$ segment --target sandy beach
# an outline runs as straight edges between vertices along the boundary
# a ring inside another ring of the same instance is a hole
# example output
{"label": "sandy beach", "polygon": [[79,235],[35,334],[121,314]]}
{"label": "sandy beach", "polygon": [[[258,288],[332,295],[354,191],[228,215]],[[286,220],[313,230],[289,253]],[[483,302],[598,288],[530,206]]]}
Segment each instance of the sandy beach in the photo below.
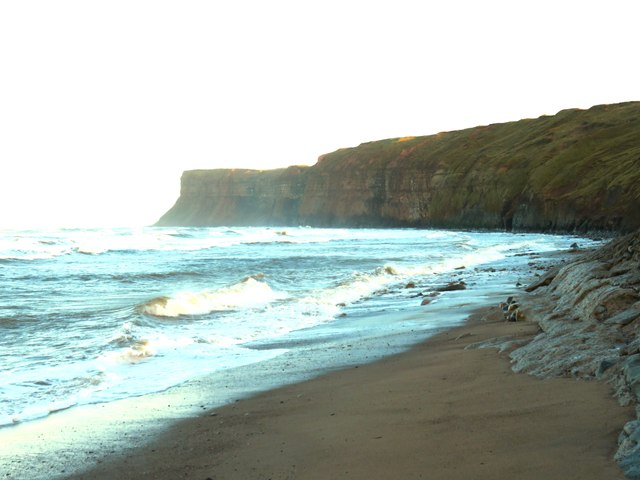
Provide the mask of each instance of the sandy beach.
{"label": "sandy beach", "polygon": [[493,349],[465,349],[466,345],[486,339],[505,335],[532,336],[538,329],[536,322],[505,323],[497,306],[479,310],[464,326],[438,334],[408,352],[373,363],[326,374],[316,379],[276,389],[181,422],[148,445],[101,463],[96,469],[68,478],[81,479],[175,479],[179,478],[218,479],[436,479],[620,479],[625,478],[613,459],[617,445],[616,439],[626,421],[632,416],[632,409],[619,406],[606,383],[565,378],[541,379],[511,372],[508,356]]}

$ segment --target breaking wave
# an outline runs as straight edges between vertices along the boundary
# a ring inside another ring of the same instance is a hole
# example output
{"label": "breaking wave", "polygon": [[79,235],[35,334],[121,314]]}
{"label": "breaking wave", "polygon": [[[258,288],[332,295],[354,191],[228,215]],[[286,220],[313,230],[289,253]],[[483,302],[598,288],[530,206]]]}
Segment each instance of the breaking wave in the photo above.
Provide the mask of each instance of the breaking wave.
{"label": "breaking wave", "polygon": [[155,298],[141,305],[140,310],[146,314],[159,317],[175,317],[207,314],[216,311],[224,311],[255,307],[267,304],[282,297],[272,290],[267,283],[260,281],[253,277],[248,277],[240,282],[230,286],[214,290],[198,292],[191,292],[187,291],[178,293],[172,296],[164,296]]}

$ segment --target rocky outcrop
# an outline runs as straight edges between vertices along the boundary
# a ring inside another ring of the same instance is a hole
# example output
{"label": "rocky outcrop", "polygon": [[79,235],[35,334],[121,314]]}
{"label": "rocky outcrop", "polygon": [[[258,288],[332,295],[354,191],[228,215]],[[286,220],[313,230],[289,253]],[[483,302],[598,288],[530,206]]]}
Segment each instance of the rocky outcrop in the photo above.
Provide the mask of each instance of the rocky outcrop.
{"label": "rocky outcrop", "polygon": [[181,195],[175,206],[160,219],[158,225],[276,225],[432,227],[551,231],[633,231],[640,226],[640,197],[637,192],[640,176],[640,101],[620,104],[597,106],[587,110],[564,110],[555,115],[428,136],[391,139],[367,143],[321,156],[316,165],[268,171],[236,170],[187,171],[183,174]]}
{"label": "rocky outcrop", "polygon": [[[569,375],[581,378],[595,378],[607,380],[614,386],[615,392],[622,404],[640,405],[640,231],[613,242],[591,254],[560,269],[546,289],[547,307],[542,309],[539,322],[542,332],[533,341],[511,353],[514,370],[541,375]],[[640,411],[636,408],[638,417],[627,423],[620,435],[616,459],[629,479],[640,479]]]}
{"label": "rocky outcrop", "polygon": [[[528,304],[537,305],[528,315],[537,321],[542,332],[528,345],[511,353],[514,370],[541,376],[556,375],[568,375],[581,378],[605,378],[621,374],[626,361],[640,352],[640,315],[640,231],[621,238],[557,270],[552,270],[543,278],[550,281],[546,287],[544,282],[536,282],[538,295],[528,299]],[[617,393],[623,404],[638,400],[627,382],[621,381],[617,388]]]}
{"label": "rocky outcrop", "polygon": [[637,417],[628,422],[620,434],[616,459],[629,479],[640,479],[640,376],[640,231],[620,238],[559,268],[552,269],[528,287],[518,299],[526,321],[536,321],[541,331],[531,340],[526,339],[519,344],[512,338],[496,338],[470,347],[477,348],[497,348],[501,351],[509,351],[513,370],[542,377],[553,376],[565,376],[583,379],[596,379],[609,382],[622,405],[636,405]]}

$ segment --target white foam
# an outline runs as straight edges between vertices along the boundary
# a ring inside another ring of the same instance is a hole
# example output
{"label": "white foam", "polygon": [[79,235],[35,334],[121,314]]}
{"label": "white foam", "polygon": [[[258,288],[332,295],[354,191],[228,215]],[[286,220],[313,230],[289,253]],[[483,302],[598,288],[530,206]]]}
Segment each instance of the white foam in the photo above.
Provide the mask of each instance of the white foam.
{"label": "white foam", "polygon": [[173,296],[157,298],[143,305],[142,311],[147,314],[162,317],[177,317],[187,315],[201,315],[216,311],[222,311],[253,307],[266,304],[282,297],[271,289],[267,283],[255,280],[251,277],[234,285],[216,290],[199,292],[181,292]]}
{"label": "white foam", "polygon": [[25,234],[20,235],[12,235],[0,236],[0,259],[9,260],[21,260],[25,261],[42,260],[50,259],[70,253],[72,248],[69,245],[55,239],[43,241],[37,237],[33,237]]}
{"label": "white foam", "polygon": [[103,253],[107,253],[108,249],[104,247],[100,247],[96,245],[86,245],[84,246],[76,247],[75,251],[82,254],[89,255],[98,255]]}
{"label": "white foam", "polygon": [[148,357],[156,355],[159,346],[145,339],[134,343],[134,345],[120,350],[107,352],[103,354],[99,360],[99,363],[105,361],[113,363],[119,362],[136,363]]}

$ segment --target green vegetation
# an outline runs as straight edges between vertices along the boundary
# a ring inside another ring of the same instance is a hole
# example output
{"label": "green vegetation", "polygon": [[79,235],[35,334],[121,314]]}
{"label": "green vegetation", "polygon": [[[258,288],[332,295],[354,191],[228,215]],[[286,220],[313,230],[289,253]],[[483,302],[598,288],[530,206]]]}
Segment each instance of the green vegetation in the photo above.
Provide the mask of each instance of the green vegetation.
{"label": "green vegetation", "polygon": [[597,106],[587,110],[563,110],[556,115],[486,126],[422,137],[384,140],[366,143],[354,148],[340,150],[323,157],[320,168],[355,171],[382,169],[389,174],[392,169],[400,168],[442,177],[437,185],[444,197],[435,192],[429,196],[431,219],[452,219],[476,204],[486,211],[508,217],[516,212],[520,203],[537,204],[541,214],[548,213],[547,226],[552,229],[558,227],[560,211],[571,209],[575,214],[575,223],[583,216],[588,225],[566,224],[567,229],[596,227],[594,215],[621,217],[609,220],[619,222],[637,214],[640,192],[640,101]]}

